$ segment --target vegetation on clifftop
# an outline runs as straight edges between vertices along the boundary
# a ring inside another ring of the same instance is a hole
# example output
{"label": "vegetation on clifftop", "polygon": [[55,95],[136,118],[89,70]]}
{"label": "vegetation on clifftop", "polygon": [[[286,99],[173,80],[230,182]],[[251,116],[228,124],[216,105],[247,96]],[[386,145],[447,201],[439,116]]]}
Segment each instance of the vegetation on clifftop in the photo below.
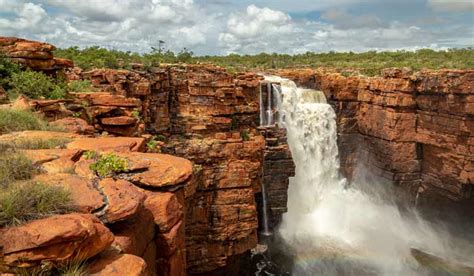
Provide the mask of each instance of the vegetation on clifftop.
{"label": "vegetation on clifftop", "polygon": [[77,47],[55,50],[55,56],[72,59],[78,67],[86,69],[107,67],[112,68],[129,68],[131,63],[142,63],[145,67],[163,63],[210,63],[224,67],[234,71],[253,69],[261,70],[283,68],[310,67],[327,67],[339,69],[356,69],[367,75],[377,75],[381,69],[389,67],[408,67],[414,70],[426,69],[439,69],[444,68],[461,69],[474,68],[474,49],[470,48],[464,49],[451,49],[444,51],[436,51],[429,49],[423,49],[415,51],[390,51],[380,52],[372,51],[361,53],[348,52],[344,53],[333,52],[325,53],[319,53],[309,52],[297,55],[277,54],[269,54],[263,53],[255,55],[242,55],[232,54],[225,56],[194,56],[192,52],[185,49],[177,54],[170,51],[163,52],[154,50],[149,53],[143,54],[113,50],[109,50],[95,46],[83,49]]}

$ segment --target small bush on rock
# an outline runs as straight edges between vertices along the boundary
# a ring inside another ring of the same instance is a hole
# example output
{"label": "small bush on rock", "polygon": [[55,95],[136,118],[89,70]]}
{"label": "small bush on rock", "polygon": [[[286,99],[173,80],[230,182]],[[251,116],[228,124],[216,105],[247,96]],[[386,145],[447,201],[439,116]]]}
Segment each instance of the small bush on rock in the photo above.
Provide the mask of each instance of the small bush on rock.
{"label": "small bush on rock", "polygon": [[[101,155],[95,157],[96,160],[97,161],[90,165],[90,169],[95,172],[101,177],[106,177],[118,172],[123,172],[127,170],[128,161],[124,158],[122,158],[112,153]],[[87,160],[87,155],[86,158]]]}
{"label": "small bush on rock", "polygon": [[38,219],[55,214],[61,214],[66,213],[72,210],[71,206],[72,202],[70,193],[61,187],[48,185],[36,182],[25,182],[23,183],[15,183],[0,192],[0,226],[17,225],[32,220]]}

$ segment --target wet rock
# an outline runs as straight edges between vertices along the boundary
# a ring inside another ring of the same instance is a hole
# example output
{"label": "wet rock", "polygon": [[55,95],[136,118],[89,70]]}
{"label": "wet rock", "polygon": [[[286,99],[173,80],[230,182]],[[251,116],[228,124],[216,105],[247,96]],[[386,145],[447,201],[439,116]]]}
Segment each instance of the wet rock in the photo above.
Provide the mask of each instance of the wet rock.
{"label": "wet rock", "polygon": [[0,247],[3,248],[3,260],[7,266],[28,266],[36,264],[43,261],[50,261],[54,262],[75,259],[82,260],[94,256],[110,246],[113,240],[113,235],[94,215],[78,214],[69,214],[65,215],[58,215],[43,219],[33,221],[22,226],[0,229]]}

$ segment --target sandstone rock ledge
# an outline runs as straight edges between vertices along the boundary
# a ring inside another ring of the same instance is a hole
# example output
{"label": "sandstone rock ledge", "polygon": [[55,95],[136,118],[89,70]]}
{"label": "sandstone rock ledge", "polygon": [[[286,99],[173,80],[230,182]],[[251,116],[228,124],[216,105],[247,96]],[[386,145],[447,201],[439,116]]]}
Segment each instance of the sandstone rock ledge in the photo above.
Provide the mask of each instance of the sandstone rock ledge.
{"label": "sandstone rock ledge", "polygon": [[[34,176],[33,180],[49,185],[65,187],[71,194],[75,213],[54,216],[32,221],[22,225],[0,229],[0,271],[12,271],[17,267],[33,267],[50,263],[56,264],[73,260],[87,260],[89,272],[93,275],[185,275],[186,265],[184,202],[186,186],[191,186],[193,168],[191,162],[185,159],[162,154],[136,152],[144,142],[144,138],[110,137],[83,137],[72,134],[62,134],[38,131],[29,131],[0,136],[3,143],[17,139],[38,139],[42,137],[55,137],[56,134],[72,139],[65,149],[24,150],[25,155],[33,161],[40,170],[40,174]],[[95,150],[98,154],[113,153],[127,161],[127,170],[102,178],[89,168],[93,160],[89,160],[84,157],[85,150]]]}

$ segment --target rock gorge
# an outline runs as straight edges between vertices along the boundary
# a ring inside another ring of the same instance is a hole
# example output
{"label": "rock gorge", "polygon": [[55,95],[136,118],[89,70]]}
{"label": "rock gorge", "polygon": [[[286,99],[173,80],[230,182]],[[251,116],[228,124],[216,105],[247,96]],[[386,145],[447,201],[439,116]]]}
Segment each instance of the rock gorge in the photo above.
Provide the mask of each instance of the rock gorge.
{"label": "rock gorge", "polygon": [[[2,37],[0,46],[7,55],[37,70],[63,70],[69,80],[90,80],[97,92],[73,93],[69,100],[39,100],[19,99],[15,104],[42,114],[53,124],[66,128],[70,133],[26,132],[1,135],[0,141],[10,141],[21,138],[40,139],[49,135],[62,136],[72,141],[63,149],[25,151],[44,173],[35,177],[53,185],[70,186],[75,204],[79,213],[53,216],[19,226],[0,229],[1,269],[7,271],[16,266],[62,261],[72,257],[90,258],[89,272],[103,275],[147,275],[220,275],[232,272],[239,276],[240,259],[257,245],[261,207],[261,184],[266,186],[270,226],[275,229],[286,209],[288,178],[294,174],[294,167],[286,141],[284,129],[259,126],[261,89],[266,85],[261,74],[249,72],[232,75],[221,68],[210,65],[163,65],[143,70],[139,68],[131,70],[97,69],[86,71],[73,66],[69,61],[62,61],[66,66],[34,67],[35,60],[53,64],[52,45]],[[366,166],[371,173],[394,184],[399,195],[431,210],[442,210],[452,207],[459,215],[474,217],[474,70],[449,70],[412,72],[402,69],[385,69],[379,77],[347,76],[327,70],[298,69],[266,72],[294,80],[299,86],[322,90],[337,113],[338,137],[342,173],[350,179],[360,165]],[[101,153],[114,152],[128,161],[128,170],[120,173],[114,178],[101,178],[89,170],[90,160],[85,159],[84,152],[92,150]],[[162,137],[154,154],[146,145],[154,135]],[[64,174],[65,165],[76,174]]]}

